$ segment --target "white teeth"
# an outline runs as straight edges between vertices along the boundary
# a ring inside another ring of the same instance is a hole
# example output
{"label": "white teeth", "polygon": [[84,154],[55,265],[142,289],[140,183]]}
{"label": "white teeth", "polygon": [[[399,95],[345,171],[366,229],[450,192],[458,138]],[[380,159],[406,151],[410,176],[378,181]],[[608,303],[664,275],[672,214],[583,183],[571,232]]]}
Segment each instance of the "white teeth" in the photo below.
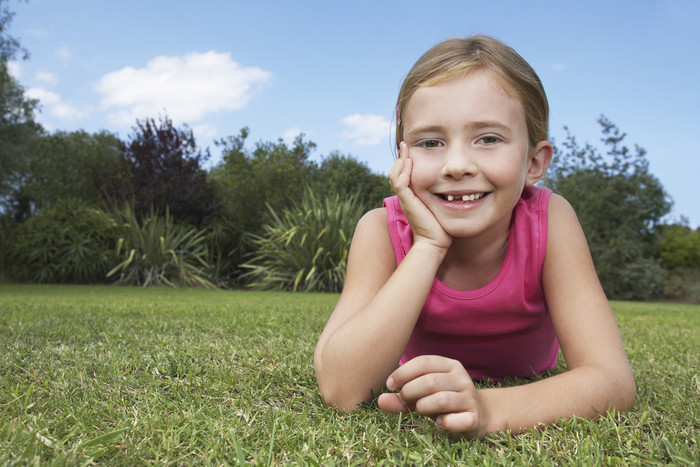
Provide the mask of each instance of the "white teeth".
{"label": "white teeth", "polygon": [[484,195],[483,193],[478,193],[480,194],[463,195],[459,197],[455,197],[454,195],[446,195],[445,198],[446,200],[451,202],[457,200],[457,201],[466,202],[473,202],[473,201],[481,199]]}

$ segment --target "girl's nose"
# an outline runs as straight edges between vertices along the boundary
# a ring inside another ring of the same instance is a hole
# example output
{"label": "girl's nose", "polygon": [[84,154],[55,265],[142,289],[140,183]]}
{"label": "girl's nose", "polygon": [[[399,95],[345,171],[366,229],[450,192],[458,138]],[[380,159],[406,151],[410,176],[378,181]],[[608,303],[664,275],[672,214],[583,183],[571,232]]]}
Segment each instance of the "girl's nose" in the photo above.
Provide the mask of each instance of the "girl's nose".
{"label": "girl's nose", "polygon": [[442,172],[442,177],[452,178],[458,180],[464,177],[473,176],[476,172],[477,168],[474,162],[472,155],[470,155],[469,151],[463,148],[452,148],[446,152]]}

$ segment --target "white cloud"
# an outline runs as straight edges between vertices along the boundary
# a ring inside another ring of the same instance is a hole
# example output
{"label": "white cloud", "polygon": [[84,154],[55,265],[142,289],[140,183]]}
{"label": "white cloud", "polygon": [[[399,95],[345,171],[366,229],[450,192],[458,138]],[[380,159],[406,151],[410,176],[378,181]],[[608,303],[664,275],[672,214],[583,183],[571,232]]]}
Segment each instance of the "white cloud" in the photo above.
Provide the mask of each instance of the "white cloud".
{"label": "white cloud", "polygon": [[213,125],[204,123],[206,124],[195,125],[192,129],[194,135],[199,145],[199,141],[205,139],[210,139],[216,136],[219,130]]}
{"label": "white cloud", "polygon": [[7,64],[7,69],[9,74],[16,79],[19,79],[21,75],[21,65],[19,62],[15,61],[8,61]]}
{"label": "white cloud", "polygon": [[551,66],[552,70],[556,71],[557,72],[561,72],[565,71],[567,67],[566,64],[562,63],[556,63]]}
{"label": "white cloud", "polygon": [[57,57],[65,61],[69,60],[72,58],[73,54],[71,49],[66,45],[61,45],[55,52]]}
{"label": "white cloud", "polygon": [[40,87],[34,87],[26,90],[26,95],[30,98],[39,100],[41,105],[47,112],[51,116],[64,120],[74,120],[87,117],[89,113],[86,109],[82,109],[62,100],[61,96],[58,94]]}
{"label": "white cloud", "polygon": [[49,85],[54,85],[58,82],[57,75],[49,72],[40,71],[35,74],[35,81]]}
{"label": "white cloud", "polygon": [[101,103],[104,108],[111,111],[109,115],[111,122],[118,124],[132,124],[136,119],[148,118],[160,114],[164,111],[174,120],[193,122],[202,119],[206,114],[224,110],[232,111],[243,108],[249,101],[257,89],[271,77],[271,73],[256,67],[243,67],[232,60],[229,53],[219,53],[212,51],[205,53],[194,53],[176,57],[160,56],[148,62],[144,68],[136,69],[130,66],[104,75],[96,87],[102,95]]}
{"label": "white cloud", "polygon": [[292,145],[293,144],[296,137],[303,133],[304,133],[300,128],[296,127],[292,127],[286,131],[285,132],[282,137],[283,141],[288,145]]}
{"label": "white cloud", "polygon": [[36,29],[28,29],[23,31],[24,33],[29,35],[32,36],[40,38],[44,38],[48,36],[48,32],[46,30]]}
{"label": "white cloud", "polygon": [[385,117],[381,115],[363,114],[354,114],[341,119],[346,128],[342,133],[343,137],[351,140],[356,146],[367,146],[376,145],[389,140],[391,128],[391,122]]}

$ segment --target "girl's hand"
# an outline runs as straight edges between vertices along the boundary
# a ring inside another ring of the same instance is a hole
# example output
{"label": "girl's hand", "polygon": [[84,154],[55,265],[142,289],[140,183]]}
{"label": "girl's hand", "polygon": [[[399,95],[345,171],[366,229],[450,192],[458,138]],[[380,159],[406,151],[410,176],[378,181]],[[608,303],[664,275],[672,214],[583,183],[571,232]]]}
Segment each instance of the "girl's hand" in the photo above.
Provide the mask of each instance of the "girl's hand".
{"label": "girl's hand", "polygon": [[413,162],[409,157],[408,148],[405,142],[401,142],[399,148],[399,157],[389,173],[389,179],[392,187],[399,199],[403,211],[412,229],[415,244],[422,241],[446,250],[452,242],[451,236],[446,233],[433,214],[416,195],[410,185]]}
{"label": "girl's hand", "polygon": [[415,411],[422,415],[435,419],[436,423],[445,430],[459,434],[467,438],[481,438],[487,433],[489,424],[488,413],[469,375],[460,362],[440,356],[428,355],[414,358],[393,372],[387,380],[387,388],[392,391],[399,391],[392,394],[382,394],[377,401],[382,410],[393,413]]}

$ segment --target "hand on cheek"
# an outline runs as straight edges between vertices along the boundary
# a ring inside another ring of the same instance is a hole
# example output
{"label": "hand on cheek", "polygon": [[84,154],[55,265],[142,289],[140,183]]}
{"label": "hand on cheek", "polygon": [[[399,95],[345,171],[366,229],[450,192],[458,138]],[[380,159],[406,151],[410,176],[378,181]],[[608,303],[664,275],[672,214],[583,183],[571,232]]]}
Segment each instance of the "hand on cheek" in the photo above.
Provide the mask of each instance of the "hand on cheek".
{"label": "hand on cheek", "polygon": [[414,244],[425,242],[446,250],[452,244],[452,237],[445,232],[432,211],[428,208],[414,191],[411,184],[411,179],[414,168],[413,161],[409,156],[408,148],[405,142],[400,142],[400,148],[399,157],[389,173],[389,179],[392,187],[399,199],[403,211],[412,228]]}
{"label": "hand on cheek", "polygon": [[381,409],[393,413],[415,411],[422,415],[435,419],[438,425],[448,431],[458,433],[470,438],[483,436],[486,432],[487,422],[486,413],[472,380],[462,365],[457,361],[438,356],[420,356],[408,362],[389,376],[386,387],[396,393],[382,394],[377,401]]}

